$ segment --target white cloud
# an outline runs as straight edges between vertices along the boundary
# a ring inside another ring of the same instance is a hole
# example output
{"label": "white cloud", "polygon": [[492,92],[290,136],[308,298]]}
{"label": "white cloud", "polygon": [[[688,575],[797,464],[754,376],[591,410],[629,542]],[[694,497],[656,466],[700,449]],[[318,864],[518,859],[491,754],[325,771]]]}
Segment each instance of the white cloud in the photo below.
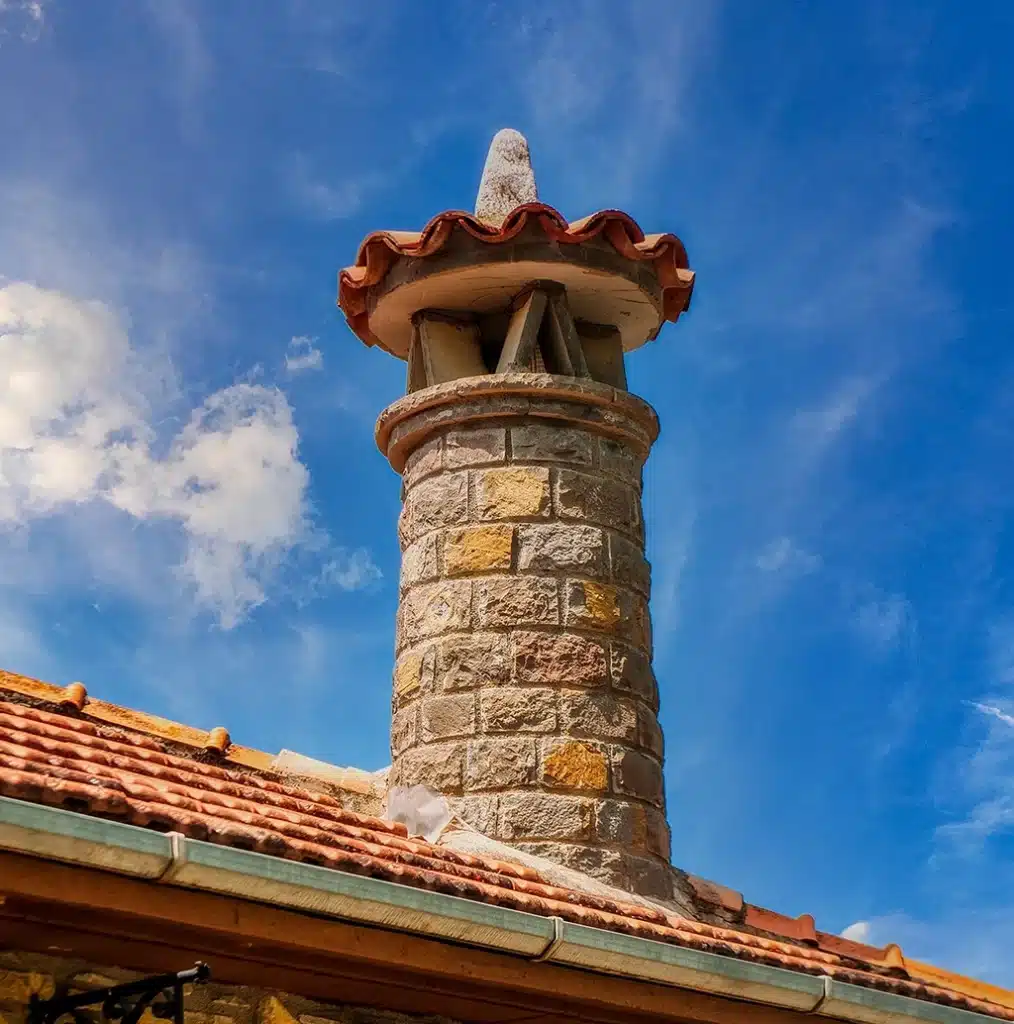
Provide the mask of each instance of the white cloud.
{"label": "white cloud", "polygon": [[0,0],[0,41],[5,36],[15,36],[26,42],[37,41],[45,23],[45,6],[42,0]]}
{"label": "white cloud", "polygon": [[822,561],[819,555],[806,551],[789,538],[783,536],[768,543],[757,556],[754,563],[757,569],[767,573],[776,573],[797,576],[804,576],[816,571],[820,568]]}
{"label": "white cloud", "polygon": [[846,927],[841,933],[841,937],[857,942],[866,943],[870,942],[871,930],[870,922],[861,920]]}
{"label": "white cloud", "polygon": [[290,158],[284,170],[286,185],[293,201],[308,216],[324,221],[335,221],[354,216],[362,206],[368,191],[375,187],[377,177],[368,175],[361,178],[347,177],[341,179],[325,180],[313,167],[310,160],[305,154],[298,153]]}
{"label": "white cloud", "polygon": [[[136,522],[172,524],[182,536],[182,551],[177,572],[200,606],[215,613],[226,628],[265,600],[267,583],[286,555],[313,537],[307,507],[308,472],[298,456],[298,436],[287,399],[277,388],[240,382],[210,395],[168,443],[157,435],[146,394],[150,381],[141,370],[124,322],[109,306],[19,282],[0,287],[0,526],[16,528],[73,508],[104,504]],[[330,583],[349,589],[367,581],[369,558],[331,551],[331,561],[344,571],[331,571]]]}
{"label": "white cloud", "polygon": [[306,336],[293,336],[290,341],[285,354],[285,368],[291,375],[309,370],[318,370],[323,368],[323,353],[313,344],[317,339]]}

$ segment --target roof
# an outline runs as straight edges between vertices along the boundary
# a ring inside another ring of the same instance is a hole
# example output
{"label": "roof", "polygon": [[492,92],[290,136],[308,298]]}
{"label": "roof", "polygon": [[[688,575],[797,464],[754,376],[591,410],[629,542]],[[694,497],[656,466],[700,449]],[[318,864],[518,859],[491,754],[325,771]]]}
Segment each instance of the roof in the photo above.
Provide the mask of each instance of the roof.
{"label": "roof", "polygon": [[443,251],[455,233],[462,232],[485,244],[501,245],[514,239],[529,227],[541,232],[549,243],[572,247],[600,238],[610,244],[620,256],[635,262],[649,263],[655,271],[661,290],[663,319],[674,322],[689,306],[694,278],[683,243],[673,234],[646,235],[628,214],[613,210],[601,211],[570,223],[554,208],[538,202],[519,205],[497,226],[464,211],[449,211],[438,214],[420,231],[377,231],[368,235],[360,246],[355,264],[340,271],[338,303],[354,333],[369,346],[377,342],[369,327],[369,291],[380,284],[397,261],[404,257],[423,259],[434,256]]}
{"label": "roof", "polygon": [[838,980],[1014,1021],[1014,994],[906,959],[896,945],[878,949],[815,930],[811,917],[792,919],[745,903],[737,892],[691,877],[703,916],[708,908],[741,921],[735,926],[717,924],[551,884],[536,870],[514,863],[470,854],[410,837],[403,825],[349,809],[345,794],[314,791],[294,784],[263,766],[243,747],[235,758],[226,734],[203,733],[88,698],[79,683],[64,690],[20,676],[0,672],[0,796],[55,806],[164,832],[174,830],[192,838],[255,851],[589,926]]}

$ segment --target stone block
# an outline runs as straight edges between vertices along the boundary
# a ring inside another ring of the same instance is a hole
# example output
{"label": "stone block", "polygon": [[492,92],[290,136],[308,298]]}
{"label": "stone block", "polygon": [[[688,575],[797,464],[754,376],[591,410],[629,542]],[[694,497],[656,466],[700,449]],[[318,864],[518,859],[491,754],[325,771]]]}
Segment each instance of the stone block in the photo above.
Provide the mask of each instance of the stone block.
{"label": "stone block", "polygon": [[660,807],[663,802],[663,780],[661,767],[659,762],[637,751],[618,747],[612,751],[612,777],[614,792],[634,797]]}
{"label": "stone block", "polygon": [[517,848],[534,855],[583,873],[597,879],[606,884],[629,891],[622,856],[619,852],[601,847],[572,843],[528,841],[514,844]]}
{"label": "stone block", "polygon": [[423,784],[443,794],[461,793],[464,768],[466,747],[464,741],[413,747],[394,760],[389,777],[389,786],[408,786]]}
{"label": "stone block", "polygon": [[506,428],[495,428],[452,431],[445,435],[444,464],[449,468],[476,465],[501,463],[506,460]]}
{"label": "stone block", "polygon": [[548,423],[534,423],[511,428],[511,454],[513,459],[519,462],[534,462],[539,461],[567,463],[581,465],[593,465],[595,458],[597,437],[586,432]]}
{"label": "stone block", "polygon": [[548,787],[587,791],[602,792],[608,788],[608,764],[606,754],[598,747],[575,740],[554,739],[545,743],[542,762],[542,779]]}
{"label": "stone block", "polygon": [[639,856],[627,853],[623,855],[624,865],[630,888],[643,895],[669,900],[673,897],[673,884],[672,867],[661,860],[648,856]]}
{"label": "stone block", "polygon": [[441,536],[439,533],[429,533],[409,545],[402,554],[400,576],[400,590],[403,592],[411,586],[436,579],[440,576],[439,544]]}
{"label": "stone block", "polygon": [[0,971],[0,1003],[27,1004],[33,994],[42,999],[49,999],[55,994],[55,983],[52,975],[31,971]]}
{"label": "stone block", "polygon": [[525,524],[518,527],[518,569],[530,571],[567,572],[580,575],[604,577],[608,575],[608,554],[606,537],[602,530],[596,527],[555,523],[551,524]]}
{"label": "stone block", "polygon": [[447,530],[443,537],[444,559],[445,572],[449,575],[463,575],[511,569],[514,535],[514,527],[506,524],[486,524]]}
{"label": "stone block", "polygon": [[391,739],[391,748],[392,756],[397,757],[410,747],[416,744],[418,737],[418,705],[414,703],[395,712],[392,718]]}
{"label": "stone block", "polygon": [[509,682],[511,677],[510,649],[507,635],[494,633],[476,633],[469,635],[458,635],[441,641],[437,649],[435,686],[437,690],[450,691],[465,690],[488,685],[503,685]]}
{"label": "stone block", "polygon": [[426,478],[409,490],[399,518],[399,538],[403,552],[415,539],[432,530],[462,523],[466,518],[468,489],[467,473],[444,473]]}
{"label": "stone block", "polygon": [[520,687],[501,687],[482,691],[479,696],[482,731],[491,733],[555,732],[558,726],[557,693],[555,689]]}
{"label": "stone block", "polygon": [[270,995],[259,1002],[257,1016],[258,1024],[296,1024],[294,1017],[279,999],[275,995]]}
{"label": "stone block", "polygon": [[596,836],[604,842],[635,850],[646,850],[648,845],[648,809],[642,804],[623,800],[607,799],[599,802],[596,806]]}
{"label": "stone block", "polygon": [[471,606],[471,582],[467,580],[445,580],[434,583],[421,585],[410,590],[403,596],[399,609],[399,647],[409,646],[430,637],[454,630],[464,630],[469,626]]}
{"label": "stone block", "polygon": [[648,614],[647,604],[643,597],[628,589],[595,581],[569,581],[566,585],[565,623],[611,634],[627,639],[634,645],[643,649],[651,642],[647,628]]}
{"label": "stone block", "polygon": [[473,481],[475,518],[483,521],[545,517],[550,513],[549,469],[540,467],[511,467],[509,468],[474,471]]}
{"label": "stone block", "polygon": [[654,808],[646,808],[646,824],[647,828],[646,835],[648,851],[668,862],[671,855],[671,833],[665,816],[661,811]]}
{"label": "stone block", "polygon": [[658,710],[658,690],[650,659],[645,652],[619,644],[613,644],[610,653],[610,672],[614,687],[619,690],[631,693],[646,703],[654,710]]}
{"label": "stone block", "polygon": [[527,631],[515,631],[513,635],[516,678],[519,682],[570,687],[597,687],[609,680],[606,649],[602,644],[575,634],[563,633],[542,633]]}
{"label": "stone block", "polygon": [[633,702],[616,697],[610,691],[600,692],[593,691],[561,694],[560,705],[561,729],[565,734],[603,739],[616,739],[635,744],[638,737],[638,724],[636,707]]}
{"label": "stone block", "polygon": [[640,491],[642,482],[643,459],[639,453],[629,446],[611,438],[602,437],[598,439],[598,450],[599,466],[604,472],[623,479],[632,484]]}
{"label": "stone block", "polygon": [[638,713],[638,731],[637,740],[638,744],[656,756],[660,761],[664,758],[664,740],[662,731],[654,712],[642,706]]}
{"label": "stone block", "polygon": [[427,743],[439,740],[472,735],[476,725],[474,696],[470,693],[463,693],[428,698],[422,705],[419,729],[420,740]]}
{"label": "stone block", "polygon": [[610,567],[612,577],[615,582],[627,585],[638,591],[646,597],[650,596],[651,569],[644,555],[641,545],[612,532],[609,537]]}
{"label": "stone block", "polygon": [[432,689],[435,670],[435,654],[432,648],[421,651],[416,651],[402,655],[397,661],[394,669],[393,686],[396,703],[400,704]]}
{"label": "stone block", "polygon": [[560,470],[557,477],[555,507],[558,515],[563,519],[584,521],[612,528],[636,537],[640,536],[640,500],[635,490],[627,484],[597,474],[593,475],[569,470]]}
{"label": "stone block", "polygon": [[465,768],[465,788],[469,790],[496,790],[530,786],[536,782],[538,773],[538,753],[535,739],[531,737],[481,737],[471,741],[468,746]]}
{"label": "stone block", "polygon": [[421,445],[407,458],[402,476],[405,487],[409,489],[426,476],[439,471],[443,468],[443,437],[438,437],[430,440]]}
{"label": "stone block", "polygon": [[482,834],[489,836],[495,836],[497,831],[498,813],[498,798],[496,794],[469,794],[451,801],[452,812],[463,821]]}
{"label": "stone block", "polygon": [[500,801],[500,835],[506,839],[550,839],[573,840],[590,838],[594,827],[594,806],[591,800],[583,797],[532,792],[510,792],[502,795]]}
{"label": "stone block", "polygon": [[497,626],[554,625],[560,622],[559,596],[557,579],[532,577],[483,578],[475,581],[475,599],[476,621],[479,626]]}

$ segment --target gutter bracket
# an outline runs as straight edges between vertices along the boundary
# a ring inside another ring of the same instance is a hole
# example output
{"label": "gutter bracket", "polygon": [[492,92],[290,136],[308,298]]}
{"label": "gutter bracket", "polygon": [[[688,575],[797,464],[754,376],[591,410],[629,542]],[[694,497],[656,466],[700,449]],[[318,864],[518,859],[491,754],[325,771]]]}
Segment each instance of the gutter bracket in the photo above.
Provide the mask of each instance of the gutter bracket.
{"label": "gutter bracket", "polygon": [[154,880],[159,883],[173,883],[180,872],[189,862],[185,836],[178,832],[170,832],[166,834],[170,844],[170,858],[164,869]]}
{"label": "gutter bracket", "polygon": [[550,918],[553,926],[553,935],[549,942],[543,951],[537,955],[531,957],[532,962],[544,962],[550,960],[556,951],[564,941],[564,923],[561,918],[554,916]]}
{"label": "gutter bracket", "polygon": [[823,1006],[831,997],[831,992],[832,978],[827,975],[823,975],[821,979],[822,983],[822,994],[813,1007],[806,1011],[807,1014],[820,1014]]}

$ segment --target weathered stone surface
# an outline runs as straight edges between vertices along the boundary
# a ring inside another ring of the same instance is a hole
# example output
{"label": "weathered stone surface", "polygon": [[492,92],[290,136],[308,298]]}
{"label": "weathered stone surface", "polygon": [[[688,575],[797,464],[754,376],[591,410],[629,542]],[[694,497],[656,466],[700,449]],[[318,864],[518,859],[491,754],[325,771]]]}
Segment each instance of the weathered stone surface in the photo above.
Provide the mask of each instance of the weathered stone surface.
{"label": "weathered stone surface", "polygon": [[437,649],[436,670],[436,689],[447,691],[464,690],[487,685],[502,685],[510,682],[511,668],[509,641],[507,635],[494,633],[477,633],[468,635],[450,637],[440,642]]}
{"label": "weathered stone surface", "polygon": [[548,516],[550,511],[549,470],[541,467],[513,467],[509,468],[474,471],[473,482],[476,518],[484,521]]}
{"label": "weathered stone surface", "polygon": [[665,815],[660,811],[654,808],[646,808],[646,821],[647,829],[646,834],[648,851],[668,861],[671,854],[671,833]]}
{"label": "weathered stone surface", "polygon": [[586,791],[604,791],[608,785],[608,765],[606,756],[602,750],[576,740],[554,740],[548,745],[543,757],[543,779],[551,788],[563,788]]}
{"label": "weathered stone surface", "polygon": [[396,760],[392,766],[389,782],[390,786],[411,786],[417,784],[424,784],[443,794],[461,793],[466,750],[465,743],[461,741],[412,747]]}
{"label": "weathered stone surface", "polygon": [[583,797],[550,794],[539,792],[510,792],[502,795],[500,801],[500,835],[507,839],[586,839],[592,835],[594,824],[594,809],[592,801]]}
{"label": "weathered stone surface", "polygon": [[637,751],[614,748],[612,759],[612,771],[613,787],[616,792],[632,796],[660,806],[663,798],[663,781],[661,767],[657,761]]}
{"label": "weathered stone surface", "polygon": [[630,888],[646,896],[653,896],[663,899],[671,899],[673,891],[672,866],[652,857],[642,857],[631,854],[623,854],[623,861]]}
{"label": "weathered stone surface", "polygon": [[394,692],[396,704],[413,698],[422,692],[432,689],[435,666],[435,654],[432,648],[422,651],[416,651],[402,655],[396,663],[394,671]]}
{"label": "weathered stone surface", "polygon": [[[275,995],[270,995],[260,1001],[257,1014],[258,1024],[295,1024],[295,1018]],[[229,1018],[225,1016],[224,1021],[228,1022]]]}
{"label": "weathered stone surface", "polygon": [[517,848],[581,872],[605,883],[621,889],[628,889],[626,871],[621,854],[616,851],[598,847],[567,843],[539,841],[522,841],[515,844]]}
{"label": "weathered stone surface", "polygon": [[648,845],[648,808],[641,804],[623,800],[607,799],[599,802],[596,806],[596,836],[604,842],[618,845],[631,850],[645,850]]}
{"label": "weathered stone surface", "polygon": [[443,465],[442,455],[443,447],[443,440],[440,436],[426,442],[415,450],[407,459],[403,473],[403,481],[406,488],[410,488],[424,477],[440,470]]}
{"label": "weathered stone surface", "polygon": [[421,585],[408,591],[402,598],[399,610],[399,639],[403,647],[444,632],[464,629],[469,625],[471,602],[471,582],[467,580],[444,581]]}
{"label": "weathered stone surface", "polygon": [[468,746],[465,770],[465,784],[467,789],[478,790],[497,790],[528,786],[536,782],[538,770],[537,742],[533,737],[514,737],[486,737],[473,739]]}
{"label": "weathered stone surface", "polygon": [[517,626],[547,624],[558,624],[560,617],[558,586],[556,580],[536,577],[483,578],[475,581],[475,597],[476,621],[481,626]]}
{"label": "weathered stone surface", "polygon": [[402,557],[400,577],[400,589],[403,591],[416,584],[433,580],[440,576],[439,546],[440,533],[429,533],[408,546],[403,553]]}
{"label": "weathered stone surface", "polygon": [[556,689],[501,687],[482,691],[480,695],[480,712],[483,731],[493,733],[553,732],[558,728],[557,693]]}
{"label": "weathered stone surface", "polygon": [[399,520],[399,538],[403,550],[416,539],[429,531],[463,522],[467,512],[467,474],[463,472],[454,474],[444,473],[426,478],[408,491]]}
{"label": "weathered stone surface", "polygon": [[658,707],[657,685],[649,657],[645,652],[627,647],[621,644],[613,644],[610,654],[611,676],[615,687],[619,690],[630,692],[644,701],[656,711]]}
{"label": "weathered stone surface", "polygon": [[506,429],[498,427],[485,429],[467,429],[449,432],[445,437],[445,465],[449,468],[503,462],[506,458]]}
{"label": "weathered stone surface", "polygon": [[561,729],[568,734],[592,738],[617,739],[633,743],[637,741],[638,727],[636,708],[632,702],[618,698],[610,692],[593,692],[571,693],[560,696]]}
{"label": "weathered stone surface", "polygon": [[637,536],[640,520],[640,501],[635,491],[624,483],[599,476],[568,470],[560,470],[557,478],[555,507],[561,518],[585,521],[613,528]]}
{"label": "weathered stone surface", "polygon": [[640,455],[629,446],[610,438],[600,437],[598,441],[599,455],[599,465],[604,472],[623,478],[640,489],[642,481],[642,473],[643,461]]}
{"label": "weathered stone surface", "polygon": [[453,800],[451,804],[452,812],[473,828],[484,835],[491,836],[496,834],[499,802],[496,794],[471,794]]}
{"label": "weathered stone surface", "polygon": [[417,729],[418,715],[418,704],[413,702],[410,706],[395,712],[392,719],[391,740],[391,752],[394,757],[398,757],[407,749],[417,743],[418,733]]}
{"label": "weathered stone surface", "polygon": [[640,544],[635,543],[615,533],[610,533],[609,540],[611,573],[615,582],[631,586],[647,597],[650,593],[651,571]]}
{"label": "weathered stone surface", "polygon": [[565,623],[612,634],[628,640],[638,648],[646,649],[650,643],[650,634],[647,629],[648,611],[645,599],[634,591],[597,581],[569,581],[566,586]]}
{"label": "weathered stone surface", "polygon": [[524,683],[539,683],[548,685],[597,687],[608,681],[609,675],[605,648],[602,644],[574,634],[516,631],[513,635],[515,655],[515,669],[517,681]]}
{"label": "weathered stone surface", "polygon": [[423,702],[419,730],[420,740],[426,742],[470,735],[474,733],[476,724],[475,713],[475,698],[470,692],[429,698]]}
{"label": "weathered stone surface", "polygon": [[541,461],[560,462],[590,466],[594,461],[597,438],[587,432],[559,426],[549,423],[534,423],[511,428],[511,442],[512,458],[520,462]]}
{"label": "weathered stone surface", "polygon": [[49,975],[32,971],[0,971],[0,1001],[10,1003],[27,1003],[33,994],[43,999],[49,999],[54,995],[55,985],[53,977]]}
{"label": "weathered stone surface", "polygon": [[638,743],[661,760],[664,754],[664,742],[663,735],[655,714],[642,706],[638,714]]}
{"label": "weathered stone surface", "polygon": [[511,569],[514,527],[506,524],[486,524],[447,530],[443,538],[445,572],[449,575],[459,575]]}
{"label": "weathered stone surface", "polygon": [[556,523],[552,524],[525,524],[518,527],[518,568],[522,570],[571,572],[576,574],[594,576],[606,576],[608,572],[608,554],[606,538],[602,530],[596,527]]}

